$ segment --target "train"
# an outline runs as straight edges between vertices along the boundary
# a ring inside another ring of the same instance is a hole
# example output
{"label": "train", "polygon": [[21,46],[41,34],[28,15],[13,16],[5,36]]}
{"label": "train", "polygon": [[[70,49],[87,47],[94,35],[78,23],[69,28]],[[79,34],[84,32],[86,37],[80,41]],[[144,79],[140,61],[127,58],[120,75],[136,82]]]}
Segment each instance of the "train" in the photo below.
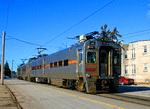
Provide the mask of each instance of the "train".
{"label": "train", "polygon": [[105,38],[99,39],[97,39],[92,35],[96,32],[92,32],[92,33],[79,36],[78,35],[79,41],[79,42],[66,49],[58,51],[58,52],[47,55],[39,55],[38,57],[30,58],[26,64],[23,64],[17,67],[17,78],[33,82],[45,82],[49,84],[67,88],[76,89],[79,91],[89,93],[96,93],[104,91],[116,92],[118,91],[119,81],[118,75],[122,74],[121,73],[121,45],[119,42],[112,40],[114,39],[105,40]]}

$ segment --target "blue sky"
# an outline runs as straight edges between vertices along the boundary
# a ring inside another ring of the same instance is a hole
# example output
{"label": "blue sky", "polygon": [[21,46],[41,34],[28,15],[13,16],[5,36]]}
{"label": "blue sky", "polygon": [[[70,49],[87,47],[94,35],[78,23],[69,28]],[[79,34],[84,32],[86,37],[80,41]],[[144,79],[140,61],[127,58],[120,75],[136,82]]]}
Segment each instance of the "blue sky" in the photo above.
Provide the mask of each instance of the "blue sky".
{"label": "blue sky", "polygon": [[[17,71],[17,65],[20,65],[22,63],[21,59],[28,59],[38,54],[38,45],[43,45],[45,46],[41,46],[48,49],[42,52],[48,54],[54,53],[62,48],[68,47],[79,41],[75,40],[67,39],[67,37],[73,37],[79,35],[85,34],[94,31],[101,31],[101,26],[107,24],[109,28],[112,32],[115,26],[122,36],[119,40],[124,40],[124,43],[128,43],[139,40],[150,40],[150,0],[116,0],[107,6],[91,16],[68,31],[61,35],[60,34],[90,15],[106,5],[113,0],[0,0],[0,34],[2,37],[2,32],[6,30],[5,53],[5,62],[8,61],[11,69],[12,60],[14,60],[13,70]],[[21,42],[11,38],[17,38],[17,39],[32,43],[37,44],[37,45],[33,45]],[[0,45],[2,45],[2,38],[0,41]],[[0,47],[0,51],[2,51],[2,47]],[[142,31],[146,29],[148,31]],[[7,8],[9,4],[9,9]],[[128,34],[133,33],[135,34]]]}

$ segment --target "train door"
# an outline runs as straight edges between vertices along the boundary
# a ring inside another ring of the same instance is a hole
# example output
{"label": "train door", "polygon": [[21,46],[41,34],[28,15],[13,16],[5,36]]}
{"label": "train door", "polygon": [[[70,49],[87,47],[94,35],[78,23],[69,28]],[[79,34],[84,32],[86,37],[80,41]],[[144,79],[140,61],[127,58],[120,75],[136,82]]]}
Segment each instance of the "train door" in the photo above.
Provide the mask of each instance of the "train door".
{"label": "train door", "polygon": [[46,61],[47,60],[43,59],[43,73],[42,71],[43,75],[45,75],[45,73]]}
{"label": "train door", "polygon": [[100,62],[99,67],[100,68],[99,72],[100,70],[99,74],[101,77],[106,76],[112,76],[113,74],[113,69],[112,71],[113,67],[113,50],[112,49],[107,47],[108,48],[104,47],[106,48],[102,47],[99,52],[100,53],[99,56],[100,54],[99,59],[99,64]]}
{"label": "train door", "polygon": [[30,80],[30,66],[29,61],[26,67],[27,69],[27,80],[31,81]]}
{"label": "train door", "polygon": [[83,76],[82,73],[83,75],[82,69],[83,71],[82,67],[83,69],[82,65],[83,67],[83,61],[82,56],[83,52],[81,48],[79,51],[78,49],[78,76]]}

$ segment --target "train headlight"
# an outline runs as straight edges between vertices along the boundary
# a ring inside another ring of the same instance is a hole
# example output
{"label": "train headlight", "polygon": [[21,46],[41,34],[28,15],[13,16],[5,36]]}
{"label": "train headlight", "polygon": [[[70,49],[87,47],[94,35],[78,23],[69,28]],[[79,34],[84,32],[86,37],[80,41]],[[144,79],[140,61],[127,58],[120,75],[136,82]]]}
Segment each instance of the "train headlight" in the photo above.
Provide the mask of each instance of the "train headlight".
{"label": "train headlight", "polygon": [[90,74],[86,74],[86,77],[90,78],[92,76]]}
{"label": "train headlight", "polygon": [[90,45],[95,45],[95,42],[91,41],[90,40]]}

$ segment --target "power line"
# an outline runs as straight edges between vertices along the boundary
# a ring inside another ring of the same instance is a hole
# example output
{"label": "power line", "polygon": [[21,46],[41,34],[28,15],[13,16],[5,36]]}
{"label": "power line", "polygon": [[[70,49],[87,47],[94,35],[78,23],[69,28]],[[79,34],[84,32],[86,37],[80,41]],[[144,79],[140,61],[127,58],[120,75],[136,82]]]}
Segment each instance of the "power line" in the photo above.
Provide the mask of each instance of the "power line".
{"label": "power line", "polygon": [[33,43],[27,41],[21,40],[10,36],[6,36],[8,37],[15,40],[25,43],[32,45],[41,46],[41,45]]}
{"label": "power line", "polygon": [[145,30],[134,32],[129,33],[121,35],[124,36],[134,34],[143,32],[148,31],[150,31],[150,29],[147,29]]}
{"label": "power line", "polygon": [[101,10],[114,2],[116,0],[113,0],[107,4],[99,9],[93,13],[86,17],[82,20],[77,23],[66,30],[60,34],[49,41],[43,45],[41,46],[44,46],[57,38],[62,35],[76,26],[81,23],[95,14]]}
{"label": "power line", "polygon": [[[66,30],[60,34],[49,41],[40,47],[44,46],[54,40],[62,35],[73,28],[74,27],[81,23],[87,19],[101,10],[109,5],[115,1],[116,0],[113,0],[107,4],[99,9],[93,13],[86,17],[82,20],[77,23]],[[34,52],[27,56],[25,57],[27,57],[33,54],[35,51]]]}
{"label": "power line", "polygon": [[[134,37],[147,34],[150,34],[150,32],[146,32],[148,33],[144,33],[140,34],[127,37],[121,39],[124,39]],[[139,31],[139,33],[140,33],[140,32]]]}
{"label": "power line", "polygon": [[37,49],[35,49],[32,53],[25,57],[26,58],[33,54],[35,52],[36,52]]}
{"label": "power line", "polygon": [[[6,36],[8,37],[15,40],[25,43],[32,45],[41,46],[41,45],[33,43],[27,41],[21,40],[10,36]],[[121,36],[126,36],[127,35],[139,33],[143,32],[150,31],[150,29],[148,29],[144,30],[135,32],[127,33],[128,34],[124,34]],[[132,37],[140,36],[138,35],[134,36],[131,36],[123,38],[124,39]],[[33,54],[34,53],[36,49],[35,48],[34,52],[27,56],[26,57],[26,58]],[[149,34],[150,33],[146,33],[144,34]],[[139,34],[142,35],[143,35],[143,34]],[[50,46],[53,47],[54,47],[54,46]],[[1,37],[2,39],[2,36]],[[52,41],[52,40],[51,39],[51,41]],[[57,46],[55,46],[55,47],[56,47]],[[58,48],[59,48],[59,47],[58,46]]]}

